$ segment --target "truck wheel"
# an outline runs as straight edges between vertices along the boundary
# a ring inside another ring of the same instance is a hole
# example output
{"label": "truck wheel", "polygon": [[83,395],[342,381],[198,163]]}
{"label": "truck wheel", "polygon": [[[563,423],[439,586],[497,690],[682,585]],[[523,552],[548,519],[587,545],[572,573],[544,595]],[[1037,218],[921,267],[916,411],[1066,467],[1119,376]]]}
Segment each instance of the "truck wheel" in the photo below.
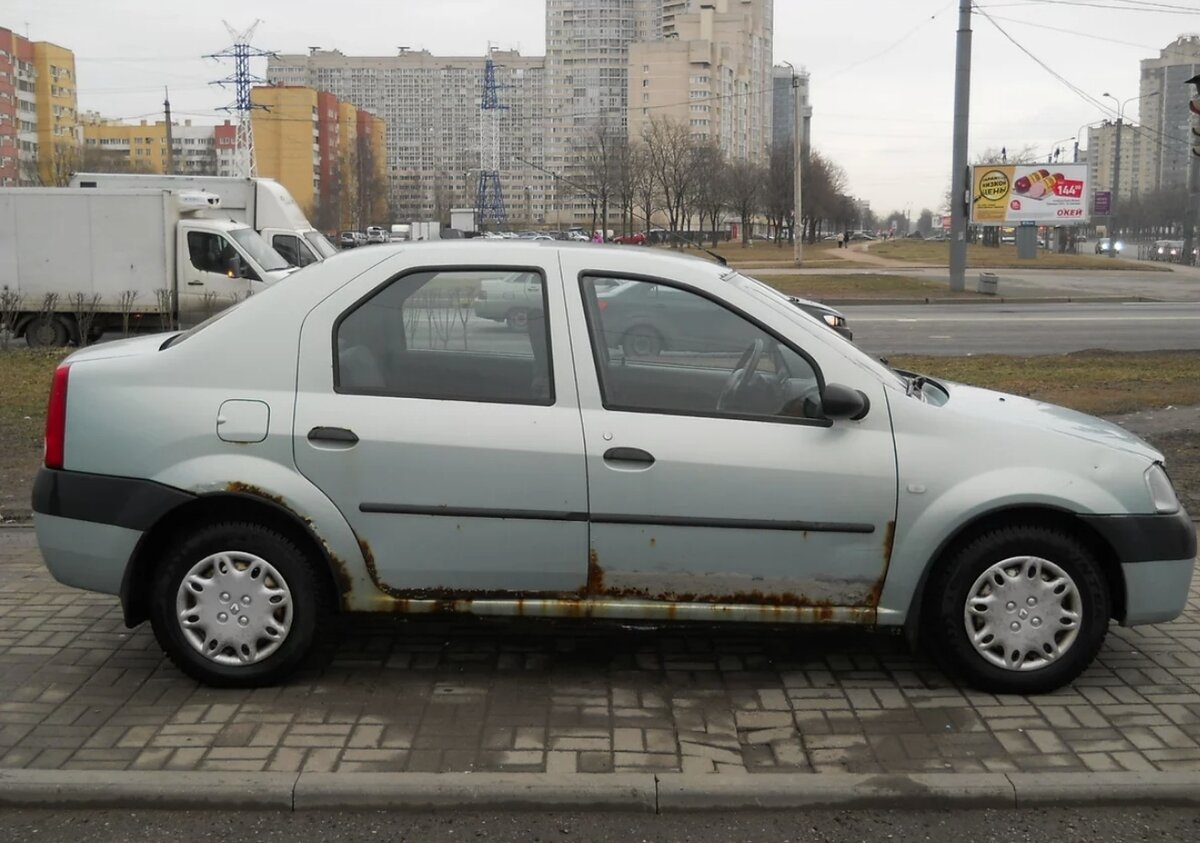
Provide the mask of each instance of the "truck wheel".
{"label": "truck wheel", "polygon": [[157,640],[178,669],[200,682],[217,687],[258,687],[273,684],[290,674],[309,654],[317,630],[329,628],[322,622],[330,604],[326,584],[308,555],[285,535],[256,524],[229,522],[203,526],[181,539],[156,572],[151,591],[151,620]]}
{"label": "truck wheel", "polygon": [[71,334],[69,327],[61,317],[55,316],[44,317],[40,315],[25,326],[25,336],[28,347],[35,348],[61,347],[67,345]]}
{"label": "truck wheel", "polygon": [[507,313],[505,320],[507,327],[511,330],[525,332],[528,328],[528,321],[529,315],[527,310],[522,308],[514,308]]}
{"label": "truck wheel", "polygon": [[1104,641],[1111,612],[1107,582],[1097,559],[1082,543],[1066,532],[1047,527],[1016,525],[984,532],[961,549],[934,579],[927,639],[945,668],[977,688],[991,693],[1026,694],[1049,692],[1074,680],[1090,665]]}

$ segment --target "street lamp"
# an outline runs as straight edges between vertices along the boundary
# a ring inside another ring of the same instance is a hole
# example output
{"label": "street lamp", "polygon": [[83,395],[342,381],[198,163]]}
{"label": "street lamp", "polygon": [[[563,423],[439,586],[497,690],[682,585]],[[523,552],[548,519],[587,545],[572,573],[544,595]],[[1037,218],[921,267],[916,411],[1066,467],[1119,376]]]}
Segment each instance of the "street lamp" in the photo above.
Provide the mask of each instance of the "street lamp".
{"label": "street lamp", "polygon": [[1102,96],[1113,100],[1117,105],[1116,135],[1114,161],[1113,187],[1109,217],[1110,221],[1109,244],[1108,255],[1115,258],[1117,252],[1116,246],[1117,222],[1116,208],[1119,200],[1121,161],[1120,155],[1121,147],[1123,116],[1124,109],[1129,103],[1157,95],[1158,91],[1148,94],[1129,98],[1123,103],[1109,93],[1104,93]]}

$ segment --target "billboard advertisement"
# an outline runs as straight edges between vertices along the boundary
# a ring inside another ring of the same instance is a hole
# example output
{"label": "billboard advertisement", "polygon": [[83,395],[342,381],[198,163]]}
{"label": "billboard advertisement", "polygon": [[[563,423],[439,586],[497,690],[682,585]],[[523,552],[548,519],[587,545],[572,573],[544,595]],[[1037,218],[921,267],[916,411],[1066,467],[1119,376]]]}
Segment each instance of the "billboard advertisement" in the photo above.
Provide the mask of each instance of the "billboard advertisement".
{"label": "billboard advertisement", "polygon": [[1087,164],[992,164],[972,167],[971,223],[983,225],[1012,225],[1024,222],[1048,225],[1067,225],[1087,221]]}

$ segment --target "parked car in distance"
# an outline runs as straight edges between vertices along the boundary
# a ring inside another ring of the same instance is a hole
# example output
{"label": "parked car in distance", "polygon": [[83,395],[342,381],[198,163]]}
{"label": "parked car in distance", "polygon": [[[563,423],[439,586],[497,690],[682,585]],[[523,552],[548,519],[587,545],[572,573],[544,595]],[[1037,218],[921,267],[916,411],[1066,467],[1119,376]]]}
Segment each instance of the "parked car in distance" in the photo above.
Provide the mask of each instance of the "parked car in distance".
{"label": "parked car in distance", "polygon": [[352,231],[343,231],[339,236],[338,241],[339,247],[343,249],[356,248],[359,244],[359,239],[356,232]]}
{"label": "parked car in distance", "polygon": [[366,243],[377,244],[388,243],[390,240],[390,233],[382,227],[376,226],[368,226],[365,233]]}
{"label": "parked car in distance", "polygon": [[[1112,620],[1125,625],[1166,623],[1184,610],[1195,563],[1196,533],[1168,478],[1160,452],[1114,424],[1044,403],[891,369],[829,330],[779,292],[723,266],[665,251],[477,240],[360,250],[305,268],[189,331],[96,345],[66,357],[54,375],[33,505],[38,542],[47,568],[63,584],[120,596],[127,626],[149,621],[162,648],[184,673],[210,685],[251,687],[277,682],[300,666],[336,611],[510,615],[647,622],[819,623],[898,629],[930,650],[949,672],[987,693],[1038,693],[1071,683],[1095,659]],[[535,301],[519,334],[460,319],[459,294],[490,283],[522,284]],[[652,301],[657,337],[639,342],[637,307]]]}
{"label": "parked car in distance", "polygon": [[647,235],[643,232],[636,232],[634,233],[620,235],[614,238],[613,242],[624,245],[644,245],[647,241]]}
{"label": "parked car in distance", "polygon": [[512,331],[527,331],[530,312],[541,310],[543,298],[542,277],[536,273],[524,272],[515,272],[483,279],[473,305],[474,315],[478,318],[505,323]]}
{"label": "parked car in distance", "polygon": [[839,311],[821,303],[793,296],[788,296],[789,301],[793,304],[821,321],[849,340],[853,341],[853,332],[848,326],[846,317]]}

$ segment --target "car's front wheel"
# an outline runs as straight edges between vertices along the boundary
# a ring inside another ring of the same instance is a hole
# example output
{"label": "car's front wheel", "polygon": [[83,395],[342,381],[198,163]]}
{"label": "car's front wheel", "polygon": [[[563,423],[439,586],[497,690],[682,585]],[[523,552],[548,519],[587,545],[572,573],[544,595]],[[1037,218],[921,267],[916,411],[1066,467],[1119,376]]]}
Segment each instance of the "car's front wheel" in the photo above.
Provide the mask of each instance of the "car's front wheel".
{"label": "car's front wheel", "polygon": [[151,619],[157,639],[172,661],[186,674],[208,685],[227,687],[256,687],[275,683],[295,669],[307,657],[327,601],[312,558],[286,535],[255,524],[230,522],[203,526],[185,537],[169,553],[154,577]]}
{"label": "car's front wheel", "polygon": [[1103,643],[1111,613],[1110,597],[1105,576],[1095,555],[1073,535],[1053,528],[1029,525],[1006,527],[982,533],[962,547],[933,580],[931,616],[927,627],[928,641],[946,668],[979,689],[995,693],[1027,694],[1048,692],[1073,681],[1089,666]]}

